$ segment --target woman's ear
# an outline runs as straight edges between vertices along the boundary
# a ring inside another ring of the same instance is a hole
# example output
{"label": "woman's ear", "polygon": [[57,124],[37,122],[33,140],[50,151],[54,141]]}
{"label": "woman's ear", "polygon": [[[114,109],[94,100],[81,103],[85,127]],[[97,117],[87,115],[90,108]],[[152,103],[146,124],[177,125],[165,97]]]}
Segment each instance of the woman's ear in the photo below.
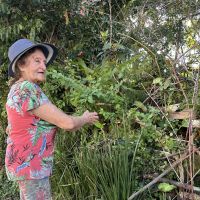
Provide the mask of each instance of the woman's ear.
{"label": "woman's ear", "polygon": [[17,63],[16,64],[16,65],[19,70],[19,71],[23,72],[25,67],[25,65],[19,62]]}

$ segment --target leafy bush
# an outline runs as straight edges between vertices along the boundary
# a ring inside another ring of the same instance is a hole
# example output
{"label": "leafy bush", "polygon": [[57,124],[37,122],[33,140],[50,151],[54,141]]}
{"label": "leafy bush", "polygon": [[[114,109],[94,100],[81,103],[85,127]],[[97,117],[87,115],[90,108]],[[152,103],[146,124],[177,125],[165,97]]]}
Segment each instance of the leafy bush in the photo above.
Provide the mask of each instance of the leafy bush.
{"label": "leafy bush", "polygon": [[[69,134],[61,133],[60,137],[57,138],[56,162],[52,179],[54,198],[57,199],[106,199],[110,200],[127,199],[131,193],[143,184],[143,174],[149,171],[150,168],[156,168],[154,157],[146,147],[142,141],[143,135],[135,132],[131,128],[131,122],[125,119],[124,119],[122,128],[117,125],[113,125],[111,133],[104,133],[106,132],[95,130],[88,140],[88,133],[83,131],[80,133]],[[78,137],[82,138],[78,140],[73,139]],[[67,141],[67,146],[66,148],[65,141]],[[78,145],[76,141],[80,141]]]}

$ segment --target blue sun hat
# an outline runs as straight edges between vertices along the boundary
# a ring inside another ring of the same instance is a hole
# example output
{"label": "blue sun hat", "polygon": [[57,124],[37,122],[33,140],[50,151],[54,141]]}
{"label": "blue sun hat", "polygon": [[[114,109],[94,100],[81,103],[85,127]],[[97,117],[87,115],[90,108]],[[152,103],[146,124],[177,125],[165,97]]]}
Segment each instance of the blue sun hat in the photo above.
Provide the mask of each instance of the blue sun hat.
{"label": "blue sun hat", "polygon": [[46,66],[53,62],[54,59],[56,58],[58,51],[56,47],[54,45],[46,43],[37,43],[27,39],[20,39],[11,45],[8,51],[8,55],[10,62],[8,69],[8,75],[12,77],[14,77],[15,73],[15,69],[17,60],[25,53],[29,50],[35,47],[37,47],[41,48],[46,58]]}

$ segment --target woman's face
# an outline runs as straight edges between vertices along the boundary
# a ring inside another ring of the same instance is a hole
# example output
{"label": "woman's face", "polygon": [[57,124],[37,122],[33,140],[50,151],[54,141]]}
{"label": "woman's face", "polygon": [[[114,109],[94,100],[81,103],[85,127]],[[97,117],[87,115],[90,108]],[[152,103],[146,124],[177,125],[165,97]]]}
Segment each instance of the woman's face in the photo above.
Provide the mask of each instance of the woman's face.
{"label": "woman's face", "polygon": [[46,59],[42,51],[38,49],[37,48],[34,52],[27,56],[24,60],[25,61],[24,64],[19,65],[19,68],[21,72],[21,78],[24,78],[22,79],[27,80],[34,83],[39,83],[45,81],[46,77]]}

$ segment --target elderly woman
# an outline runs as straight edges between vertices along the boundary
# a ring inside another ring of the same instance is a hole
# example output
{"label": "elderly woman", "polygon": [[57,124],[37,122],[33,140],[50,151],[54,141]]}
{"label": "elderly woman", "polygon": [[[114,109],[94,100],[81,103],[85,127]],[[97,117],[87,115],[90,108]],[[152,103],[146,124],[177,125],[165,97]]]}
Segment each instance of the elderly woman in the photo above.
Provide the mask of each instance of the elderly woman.
{"label": "elderly woman", "polygon": [[14,81],[9,92],[6,105],[8,120],[8,133],[7,146],[5,160],[7,176],[9,180],[17,181],[20,189],[20,196],[21,200],[51,200],[51,191],[49,181],[49,177],[52,173],[54,144],[54,140],[57,127],[70,131],[76,130],[87,124],[92,124],[98,120],[98,116],[96,112],[84,112],[82,116],[69,116],[52,104],[39,86],[40,83],[45,81],[45,75],[47,66],[54,60],[57,54],[57,50],[53,45],[45,43],[35,43],[27,39],[20,39],[13,44],[9,49],[8,55],[10,62],[8,72],[10,76],[14,77]]}

